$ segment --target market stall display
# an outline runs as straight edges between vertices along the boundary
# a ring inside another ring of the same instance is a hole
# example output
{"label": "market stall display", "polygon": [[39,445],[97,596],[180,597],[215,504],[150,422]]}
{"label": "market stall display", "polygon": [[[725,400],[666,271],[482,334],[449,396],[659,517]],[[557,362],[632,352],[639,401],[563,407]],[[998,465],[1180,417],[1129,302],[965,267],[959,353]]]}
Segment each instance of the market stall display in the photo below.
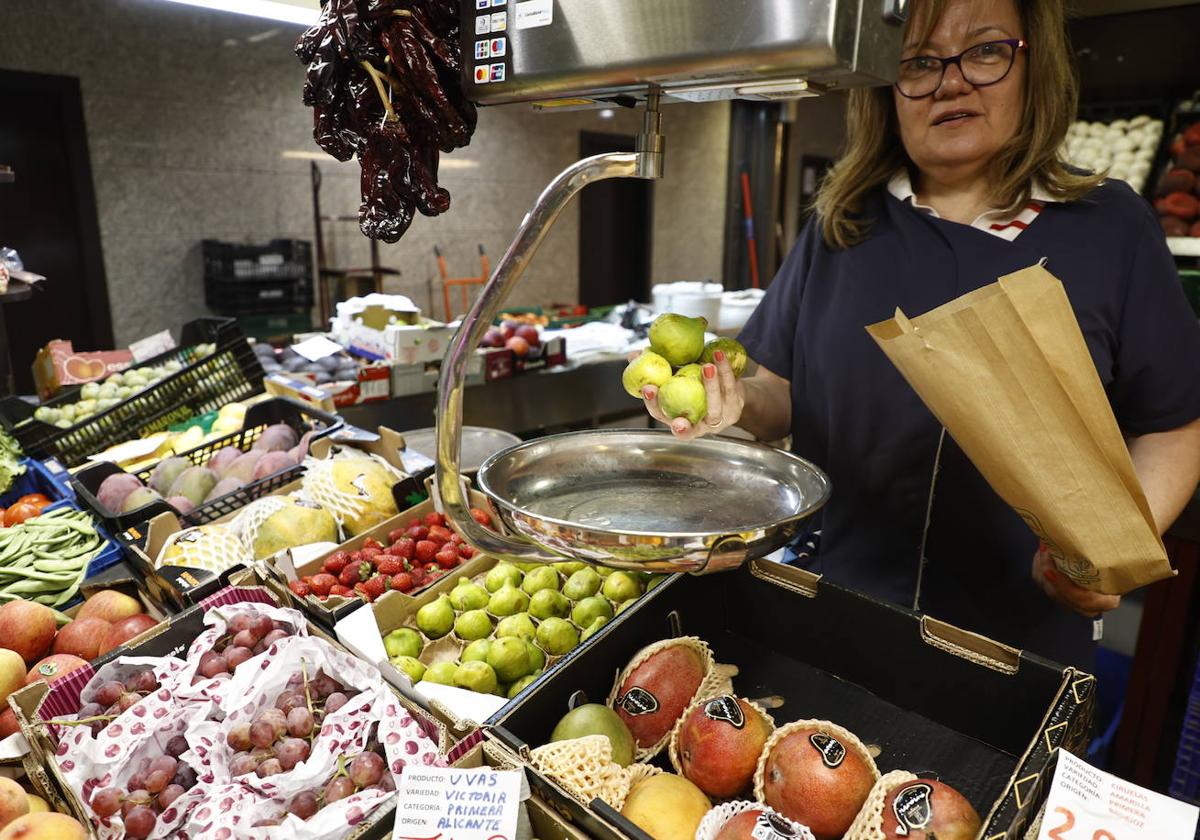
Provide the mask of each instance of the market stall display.
{"label": "market stall display", "polygon": [[1200,237],[1200,119],[1183,125],[1170,144],[1170,160],[1158,183],[1154,205],[1165,233],[1169,237]]}
{"label": "market stall display", "polygon": [[1065,160],[1085,170],[1106,173],[1109,177],[1125,181],[1137,192],[1142,192],[1146,185],[1163,135],[1164,126],[1163,121],[1146,114],[1140,114],[1128,119],[1116,119],[1110,122],[1078,120],[1070,126],[1062,151]]}

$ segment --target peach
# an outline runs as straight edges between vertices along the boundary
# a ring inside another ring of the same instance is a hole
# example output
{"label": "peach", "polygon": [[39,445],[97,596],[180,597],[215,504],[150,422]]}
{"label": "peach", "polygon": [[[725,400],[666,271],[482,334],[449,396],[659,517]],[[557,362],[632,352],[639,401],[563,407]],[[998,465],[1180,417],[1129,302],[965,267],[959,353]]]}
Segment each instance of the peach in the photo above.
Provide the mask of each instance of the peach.
{"label": "peach", "polygon": [[76,615],[76,621],[91,618],[98,618],[113,623],[140,614],[144,611],[138,600],[116,590],[101,590],[86,600]]}
{"label": "peach", "polygon": [[58,632],[51,649],[52,653],[70,654],[89,661],[97,657],[101,642],[111,626],[110,622],[99,618],[83,618],[69,623]]}
{"label": "peach", "polygon": [[25,600],[13,600],[0,607],[0,639],[4,639],[4,646],[18,653],[26,663],[35,662],[45,654],[53,641],[57,627],[54,612],[46,606]]}

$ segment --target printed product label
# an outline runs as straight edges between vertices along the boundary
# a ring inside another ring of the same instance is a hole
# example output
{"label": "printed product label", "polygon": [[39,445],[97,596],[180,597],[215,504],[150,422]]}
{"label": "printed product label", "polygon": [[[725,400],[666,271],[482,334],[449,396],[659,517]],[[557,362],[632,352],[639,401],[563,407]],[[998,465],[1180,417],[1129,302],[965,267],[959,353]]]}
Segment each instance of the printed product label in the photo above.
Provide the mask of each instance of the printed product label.
{"label": "printed product label", "polygon": [[815,733],[810,736],[810,742],[822,755],[823,762],[827,767],[834,769],[840,766],[846,755],[846,749],[837,739],[829,735],[821,733]]}
{"label": "printed product label", "polygon": [[752,840],[786,840],[800,836],[787,821],[775,814],[761,812],[757,818],[751,833]]}
{"label": "printed product label", "polygon": [[898,793],[893,803],[893,811],[898,823],[897,834],[905,837],[913,830],[922,830],[931,826],[933,815],[931,798],[932,790],[930,785],[923,783],[917,783],[906,788]]}
{"label": "printed product label", "polygon": [[653,694],[643,688],[635,686],[629,689],[627,693],[619,699],[618,704],[628,715],[635,716],[655,713],[659,708],[659,702]]}
{"label": "printed product label", "polygon": [[737,729],[743,729],[745,722],[744,714],[735,697],[724,695],[708,702],[704,708],[704,714],[711,719],[727,722]]}
{"label": "printed product label", "polygon": [[553,21],[553,0],[524,0],[524,2],[517,2],[514,7],[515,13],[515,29],[522,29],[535,28],[550,25]]}

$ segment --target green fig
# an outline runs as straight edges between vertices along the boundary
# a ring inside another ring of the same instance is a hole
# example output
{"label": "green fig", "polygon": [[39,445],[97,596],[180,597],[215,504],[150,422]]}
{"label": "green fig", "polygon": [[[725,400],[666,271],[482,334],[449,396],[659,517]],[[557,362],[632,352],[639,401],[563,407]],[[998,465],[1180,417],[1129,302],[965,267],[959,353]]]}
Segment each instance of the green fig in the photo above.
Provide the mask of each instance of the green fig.
{"label": "green fig", "polygon": [[537,631],[528,613],[518,613],[502,619],[497,626],[495,633],[496,638],[515,637],[526,639],[534,639]]}
{"label": "green fig", "polygon": [[488,571],[484,580],[484,585],[488,592],[495,593],[506,585],[519,586],[523,578],[523,573],[516,567],[508,563],[501,562]]}
{"label": "green fig", "polygon": [[464,649],[460,657],[460,662],[465,663],[471,661],[486,661],[488,651],[490,650],[491,643],[491,639],[479,639],[468,644]]}
{"label": "green fig", "polygon": [[664,358],[673,367],[680,367],[696,361],[700,356],[704,347],[704,334],[708,324],[706,319],[702,317],[693,318],[673,313],[664,313],[656,318],[649,330],[650,349]]}
{"label": "green fig", "polygon": [[676,376],[687,376],[702,381],[703,375],[703,370],[701,364],[693,363],[680,368],[675,373]]}
{"label": "green fig", "polygon": [[446,685],[454,685],[455,676],[459,667],[453,662],[440,662],[427,667],[423,676],[423,682],[428,682]]}
{"label": "green fig", "polygon": [[588,567],[588,564],[581,562],[572,561],[568,562],[562,562],[551,564],[565,579],[576,572]]}
{"label": "green fig", "polygon": [[534,593],[530,600],[529,613],[535,618],[541,620],[553,617],[563,618],[569,615],[571,602],[560,592],[549,589],[544,589]]}
{"label": "green fig", "polygon": [[638,399],[643,399],[642,390],[647,385],[659,386],[670,378],[672,369],[669,361],[657,352],[646,350],[627,365],[622,376],[622,384],[627,393]]}
{"label": "green fig", "polygon": [[669,419],[683,417],[693,424],[699,423],[707,414],[707,396],[704,385],[700,380],[687,376],[674,376],[658,389],[658,406]]}
{"label": "green fig", "polygon": [[636,603],[636,599],[632,599],[634,600],[629,600],[618,603],[615,611],[615,615],[618,615],[625,611],[628,608],[632,606]]}
{"label": "green fig", "polygon": [[527,651],[531,667],[533,673],[539,673],[545,668],[546,658],[545,652],[540,649],[533,641],[526,640]]}
{"label": "green fig", "polygon": [[423,647],[423,643],[419,633],[411,628],[403,627],[388,633],[383,639],[385,650],[389,658],[406,657],[414,658],[419,656]]}
{"label": "green fig", "polygon": [[607,624],[609,619],[599,615],[583,632],[580,637],[580,643],[585,642],[599,631],[603,626]]}
{"label": "green fig", "polygon": [[513,699],[537,679],[538,674],[530,674],[512,683],[505,696],[509,699]]}
{"label": "green fig", "polygon": [[559,587],[559,576],[558,571],[549,566],[543,566],[526,574],[521,586],[523,591],[531,595],[543,590],[550,589],[557,591]]}
{"label": "green fig", "polygon": [[485,608],[491,595],[485,588],[463,577],[449,594],[450,601],[455,610],[462,612]]}
{"label": "green fig", "polygon": [[417,624],[420,630],[430,639],[437,639],[449,633],[453,626],[455,618],[454,610],[447,596],[443,594],[434,601],[423,606],[417,611]]}
{"label": "green fig", "polygon": [[647,583],[647,591],[652,591],[667,580],[669,578],[669,574],[657,574],[652,576],[651,580]]}
{"label": "green fig", "polygon": [[405,655],[391,658],[390,663],[410,678],[411,682],[416,683],[422,680],[426,672],[426,666],[414,657]]}
{"label": "green fig", "polygon": [[578,602],[573,609],[571,619],[577,627],[589,627],[599,616],[610,620],[614,615],[612,606],[604,598],[597,596],[590,596]]}
{"label": "green fig", "polygon": [[531,663],[526,641],[517,637],[506,637],[493,640],[487,656],[487,663],[494,671],[499,680],[503,682],[512,682],[531,673],[534,669]]}
{"label": "green fig", "polygon": [[493,627],[491,617],[482,609],[474,609],[460,614],[454,621],[454,631],[459,638],[469,642],[483,639],[491,635]]}
{"label": "green fig", "polygon": [[735,377],[741,377],[745,369],[748,357],[745,348],[734,338],[721,337],[708,342],[703,348],[700,360],[701,364],[715,364],[714,353],[718,351],[723,352],[730,366]]}
{"label": "green fig", "polygon": [[454,681],[455,686],[480,693],[487,694],[493,693],[497,689],[498,681],[497,674],[487,662],[471,661],[460,665],[455,674]]}
{"label": "green fig", "polygon": [[575,572],[569,577],[563,587],[563,594],[572,601],[579,601],[598,592],[602,583],[601,577],[597,570],[589,567]]}
{"label": "green fig", "polygon": [[565,654],[577,646],[580,640],[579,633],[571,623],[562,618],[548,618],[538,626],[536,639],[539,646],[550,655],[559,656]]}
{"label": "green fig", "polygon": [[494,592],[489,600],[487,611],[493,615],[501,617],[527,611],[530,599],[527,594],[511,583],[505,585]]}
{"label": "green fig", "polygon": [[613,602],[618,604],[638,598],[642,593],[641,583],[635,574],[624,571],[618,571],[609,576],[604,580],[601,592],[604,597]]}
{"label": "green fig", "polygon": [[526,574],[542,566],[543,564],[539,562],[530,562],[526,563],[514,563],[513,565],[524,574]]}

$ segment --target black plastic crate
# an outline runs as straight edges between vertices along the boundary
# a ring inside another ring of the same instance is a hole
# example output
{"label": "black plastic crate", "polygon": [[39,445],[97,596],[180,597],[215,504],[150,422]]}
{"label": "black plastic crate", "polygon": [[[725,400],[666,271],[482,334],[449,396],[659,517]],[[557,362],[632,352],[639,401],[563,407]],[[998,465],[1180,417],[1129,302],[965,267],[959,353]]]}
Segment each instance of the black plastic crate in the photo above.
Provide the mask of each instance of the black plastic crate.
{"label": "black plastic crate", "polygon": [[[198,466],[203,466],[220,449],[233,446],[243,451],[249,451],[268,426],[284,422],[301,435],[309,431],[315,432],[311,441],[332,433],[342,426],[342,419],[286,398],[278,397],[254,405],[247,409],[243,429],[180,454]],[[157,500],[128,513],[110,511],[99,502],[97,495],[101,483],[109,476],[124,471],[118,466],[105,462],[99,462],[80,471],[72,478],[72,485],[80,501],[116,533],[141,524],[163,512],[177,513],[165,500]],[[211,522],[283,487],[299,478],[303,473],[303,466],[295,465],[250,483],[230,493],[199,506],[180,517],[181,521],[190,526]],[[156,464],[134,473],[143,483],[147,485]]]}
{"label": "black plastic crate", "polygon": [[[90,456],[122,441],[160,431],[189,418],[212,411],[229,402],[246,398],[262,391],[263,370],[259,361],[233,318],[203,318],[188,323],[182,330],[181,347],[155,357],[135,366],[140,368],[175,359],[185,364],[182,369],[110,408],[65,429],[34,419],[35,406],[17,397],[0,398],[0,420],[16,439],[26,454],[41,459],[55,457],[68,468],[81,464]],[[72,387],[43,404],[54,406],[74,400],[80,389]],[[216,351],[198,359],[193,346],[202,343],[216,344]]]}
{"label": "black plastic crate", "polygon": [[312,244],[299,240],[274,240],[266,246],[243,245],[206,240],[202,242],[206,303],[211,309],[229,315],[248,315],[289,311],[311,307],[313,302]]}

